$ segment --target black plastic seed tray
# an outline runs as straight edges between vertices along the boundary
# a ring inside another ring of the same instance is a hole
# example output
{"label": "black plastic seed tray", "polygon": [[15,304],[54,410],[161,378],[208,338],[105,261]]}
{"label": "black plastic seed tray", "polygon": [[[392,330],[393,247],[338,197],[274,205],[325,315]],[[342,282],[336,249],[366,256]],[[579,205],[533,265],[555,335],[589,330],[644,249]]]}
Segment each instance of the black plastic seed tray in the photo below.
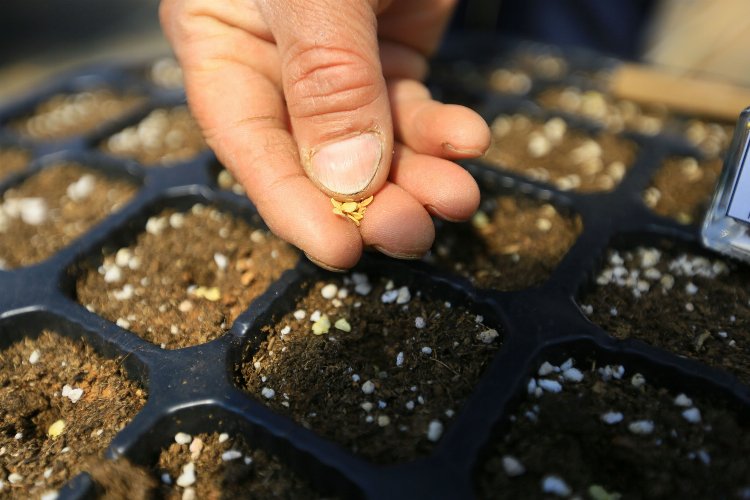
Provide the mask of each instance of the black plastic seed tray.
{"label": "black plastic seed tray", "polygon": [[[124,456],[138,465],[154,466],[160,451],[172,442],[177,431],[243,433],[254,446],[278,455],[284,463],[324,493],[346,497],[385,498],[474,498],[477,463],[491,436],[502,432],[509,413],[526,392],[527,383],[543,360],[562,360],[571,355],[593,355],[602,361],[628,364],[666,387],[723,398],[746,419],[750,417],[750,388],[728,373],[638,341],[618,341],[587,319],[575,299],[591,286],[610,245],[623,249],[665,239],[679,242],[698,252],[698,229],[653,214],[643,203],[641,194],[663,158],[671,154],[700,154],[695,148],[672,137],[629,135],[639,147],[637,160],[613,192],[589,194],[567,192],[473,161],[464,164],[480,184],[485,199],[512,192],[551,203],[563,213],[581,216],[583,231],[546,282],[521,291],[507,292],[476,288],[467,280],[423,262],[398,262],[368,253],[358,268],[372,275],[383,275],[485,316],[485,322],[501,331],[502,345],[475,388],[429,456],[405,463],[375,465],[275,412],[242,391],[235,383],[235,366],[246,351],[256,349],[263,337],[259,329],[276,313],[292,309],[301,282],[332,277],[303,258],[253,302],[223,337],[205,344],[177,350],[164,350],[88,310],[76,301],[75,280],[82,264],[101,260],[101,248],[131,243],[150,217],[165,207],[184,209],[199,201],[232,212],[256,224],[260,223],[252,205],[246,198],[218,188],[214,156],[207,152],[180,164],[148,167],[102,153],[97,146],[104,137],[139,120],[157,106],[185,103],[183,91],[160,88],[149,81],[145,67],[111,65],[74,72],[0,110],[0,145],[20,145],[34,154],[29,168],[2,181],[2,192],[61,159],[72,159],[114,175],[131,178],[140,186],[137,195],[124,207],[39,265],[0,272],[0,348],[48,328],[66,336],[86,338],[105,357],[122,356],[129,375],[148,389],[148,403],[110,444],[106,457]],[[523,112],[542,117],[560,116],[538,108],[530,96],[500,96],[473,83],[463,88],[461,78],[442,78],[441,68],[469,68],[474,83],[485,65],[513,61],[518,53],[551,54],[566,60],[569,67],[591,71],[608,70],[616,62],[587,53],[571,53],[547,46],[503,43],[480,37],[468,41],[452,40],[437,61],[433,88],[447,96],[464,96],[489,122],[499,113]],[[148,98],[140,108],[85,135],[62,141],[45,142],[21,137],[5,126],[13,118],[22,116],[50,95],[102,86],[138,91]],[[83,498],[95,495],[92,480],[85,473],[70,480],[60,492],[62,498]],[[596,126],[568,117],[571,126],[595,131]],[[489,52],[492,56],[478,61],[471,55]]]}

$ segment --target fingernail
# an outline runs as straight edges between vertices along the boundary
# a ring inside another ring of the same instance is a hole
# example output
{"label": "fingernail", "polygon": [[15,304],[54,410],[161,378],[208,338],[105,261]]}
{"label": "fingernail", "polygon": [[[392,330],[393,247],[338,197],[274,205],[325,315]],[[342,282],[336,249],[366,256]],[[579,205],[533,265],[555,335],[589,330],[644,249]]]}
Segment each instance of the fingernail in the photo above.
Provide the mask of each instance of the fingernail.
{"label": "fingernail", "polygon": [[366,189],[372,181],[379,167],[383,154],[383,145],[382,138],[374,133],[365,133],[323,146],[312,155],[309,174],[330,191],[343,195],[354,195]]}
{"label": "fingernail", "polygon": [[304,254],[308,259],[309,260],[318,266],[324,269],[335,272],[343,272],[347,271],[347,269],[339,268],[331,266],[320,261],[314,258],[305,252],[304,253]]}
{"label": "fingernail", "polygon": [[449,222],[461,222],[463,219],[458,219],[446,216],[446,215],[432,205],[425,205],[425,208],[429,213]]}
{"label": "fingernail", "polygon": [[371,247],[379,252],[390,257],[399,259],[408,260],[416,260],[420,259],[424,256],[426,252],[421,254],[417,254],[401,253],[389,251],[378,245],[374,245]]}
{"label": "fingernail", "polygon": [[447,142],[442,144],[443,149],[451,153],[455,154],[459,154],[463,156],[478,157],[484,155],[485,151],[477,149],[465,148],[458,148]]}

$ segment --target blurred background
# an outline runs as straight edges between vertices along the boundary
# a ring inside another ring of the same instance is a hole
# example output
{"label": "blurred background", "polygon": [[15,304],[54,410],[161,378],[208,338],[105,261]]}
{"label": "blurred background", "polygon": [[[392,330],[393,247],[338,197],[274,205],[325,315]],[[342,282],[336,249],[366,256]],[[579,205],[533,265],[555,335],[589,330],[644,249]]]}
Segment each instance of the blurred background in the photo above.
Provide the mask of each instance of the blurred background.
{"label": "blurred background", "polygon": [[5,101],[44,81],[48,77],[78,66],[110,60],[124,61],[131,60],[141,60],[170,53],[169,47],[161,32],[158,20],[158,0],[56,0],[10,0],[3,3],[0,19],[0,100]]}
{"label": "blurred background", "polygon": [[[451,26],[452,30],[484,31],[560,45],[583,46],[627,60],[640,60],[674,68],[689,73],[710,74],[746,86],[750,81],[750,4],[747,0],[600,0],[465,0],[460,3]],[[158,0],[67,0],[63,1],[5,0],[0,21],[0,100],[5,100],[52,75],[77,65],[110,60],[141,60],[170,52],[158,25]]]}

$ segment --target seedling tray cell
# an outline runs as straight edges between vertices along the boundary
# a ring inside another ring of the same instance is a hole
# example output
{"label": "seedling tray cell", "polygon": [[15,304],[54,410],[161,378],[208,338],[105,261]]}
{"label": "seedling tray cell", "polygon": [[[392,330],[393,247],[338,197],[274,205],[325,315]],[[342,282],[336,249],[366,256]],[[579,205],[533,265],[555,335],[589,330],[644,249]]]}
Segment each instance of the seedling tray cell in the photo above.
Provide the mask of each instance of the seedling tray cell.
{"label": "seedling tray cell", "polygon": [[[28,162],[0,178],[0,196],[62,162],[75,162],[113,179],[128,180],[134,187],[132,198],[40,261],[0,272],[0,347],[4,350],[18,340],[36,338],[46,329],[72,339],[84,338],[99,356],[122,363],[127,380],[139,385],[147,396],[145,404],[107,444],[103,459],[109,475],[125,474],[123,459],[154,481],[157,495],[180,494],[192,486],[184,473],[197,437],[216,444],[222,432],[244,443],[242,458],[261,451],[282,474],[292,474],[323,498],[496,498],[541,497],[561,484],[539,482],[555,474],[573,492],[588,495],[597,484],[610,494],[622,487],[605,472],[579,464],[590,478],[564,477],[566,469],[539,465],[530,456],[561,456],[552,443],[535,450],[533,436],[517,438],[512,427],[537,400],[531,383],[547,377],[540,399],[571,396],[576,389],[567,381],[554,393],[562,372],[538,375],[545,362],[560,368],[571,356],[584,377],[600,377],[596,368],[624,366],[628,377],[640,372],[654,392],[674,398],[684,392],[709,421],[715,406],[729,416],[741,447],[750,434],[750,371],[742,361],[728,366],[636,334],[624,335],[609,315],[598,279],[618,262],[612,255],[653,246],[702,255],[713,261],[722,257],[698,248],[698,218],[677,220],[653,211],[648,191],[665,160],[677,156],[708,160],[721,156],[726,145],[715,126],[688,131],[695,117],[668,114],[659,134],[614,130],[614,138],[635,144],[628,166],[608,190],[583,190],[479,159],[462,163],[481,186],[483,215],[459,226],[438,222],[436,245],[423,261],[399,262],[368,252],[352,273],[331,274],[306,261],[298,252],[249,298],[208,338],[163,347],[134,333],[157,324],[134,325],[125,309],[119,317],[99,315],[82,293],[84,277],[140,241],[150,220],[165,211],[188,214],[198,203],[265,232],[255,208],[229,178],[210,151],[142,163],[139,156],[118,157],[100,147],[110,136],[139,123],[157,109],[172,109],[186,102],[179,72],[170,61],[96,66],[69,73],[0,109],[0,151],[15,147],[28,152]],[[542,123],[563,119],[567,129],[585,132],[595,141],[603,126],[580,115],[539,107],[538,96],[553,88],[606,89],[603,84],[618,61],[585,51],[569,51],[538,44],[471,36],[449,39],[435,62],[431,88],[438,97],[471,105],[490,123],[498,116],[519,114]],[[20,134],[11,126],[52,96],[102,88],[143,98],[124,114],[109,116],[86,133],[51,140]],[[311,363],[295,370],[297,380],[320,377],[325,362],[306,351],[287,357],[269,352],[285,347],[284,335],[307,342],[305,349],[330,349],[336,337],[343,339],[329,378],[349,384],[331,386],[353,403],[329,407],[323,394],[299,412],[294,393],[275,377],[299,358]],[[482,357],[457,394],[445,380],[464,373],[448,351],[417,343],[419,319],[439,322],[436,314],[461,310],[473,317],[450,333]],[[735,350],[747,353],[745,326],[748,303],[734,303],[729,293],[719,318],[706,314],[704,343],[735,340]],[[645,497],[689,491],[712,466],[725,463],[720,446],[709,449],[709,465],[699,446],[688,459],[697,472],[688,478],[672,472],[651,476],[653,484],[642,490]],[[97,498],[114,485],[99,469],[83,469],[58,490],[61,498]],[[480,235],[497,208],[502,216],[530,216],[528,232],[490,245]],[[717,489],[740,498],[750,498],[750,462],[734,459],[732,473]],[[387,384],[428,360],[440,376],[414,378],[415,396],[406,398]],[[357,447],[414,431],[412,453],[364,450]],[[0,454],[0,496],[26,497],[30,487],[13,475]],[[207,273],[184,284],[193,302],[221,297]],[[526,473],[512,478],[519,469],[494,469],[502,481],[487,487],[487,464],[513,453]],[[368,327],[375,329],[367,340],[383,367],[363,363],[353,339]],[[494,78],[528,78],[528,90],[505,93],[490,84],[494,71],[506,69]],[[229,249],[195,264],[213,272],[238,263]],[[530,260],[563,225],[569,233],[554,256]],[[503,275],[529,258],[528,279],[503,282]],[[321,418],[334,420],[343,411],[352,413],[338,433],[315,423]],[[454,260],[456,234],[472,236],[464,241],[470,263]],[[354,306],[353,299],[383,309],[382,318],[369,318]],[[318,337],[312,330],[324,328],[312,309],[330,315],[328,330]],[[365,274],[373,290],[357,299],[355,288]],[[238,462],[216,474],[254,474]],[[533,443],[522,452],[498,447],[506,441]],[[619,442],[642,438],[623,427]],[[482,267],[500,275],[492,280],[478,279]],[[723,261],[741,277],[748,272],[741,264]],[[637,321],[621,310],[617,317],[637,329]],[[733,314],[740,330],[719,324]],[[386,321],[407,321],[386,333]],[[428,412],[421,421],[409,413],[423,408]],[[265,380],[253,379],[256,361]],[[740,282],[726,281],[725,286],[745,290]],[[336,311],[346,311],[347,329]],[[305,307],[304,319],[293,315]],[[176,337],[191,335],[178,329]]]}

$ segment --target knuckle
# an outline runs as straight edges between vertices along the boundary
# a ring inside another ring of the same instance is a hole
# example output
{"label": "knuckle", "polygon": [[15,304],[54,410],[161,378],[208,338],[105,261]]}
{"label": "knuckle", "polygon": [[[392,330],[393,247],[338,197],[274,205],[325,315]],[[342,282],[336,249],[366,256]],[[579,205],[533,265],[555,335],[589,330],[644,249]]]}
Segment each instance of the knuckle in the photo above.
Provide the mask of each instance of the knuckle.
{"label": "knuckle", "polygon": [[299,118],[350,112],[355,111],[370,104],[379,97],[383,77],[378,64],[367,60],[366,57],[353,50],[311,45],[292,49],[285,65],[284,89],[287,99],[287,104],[290,115]]}

